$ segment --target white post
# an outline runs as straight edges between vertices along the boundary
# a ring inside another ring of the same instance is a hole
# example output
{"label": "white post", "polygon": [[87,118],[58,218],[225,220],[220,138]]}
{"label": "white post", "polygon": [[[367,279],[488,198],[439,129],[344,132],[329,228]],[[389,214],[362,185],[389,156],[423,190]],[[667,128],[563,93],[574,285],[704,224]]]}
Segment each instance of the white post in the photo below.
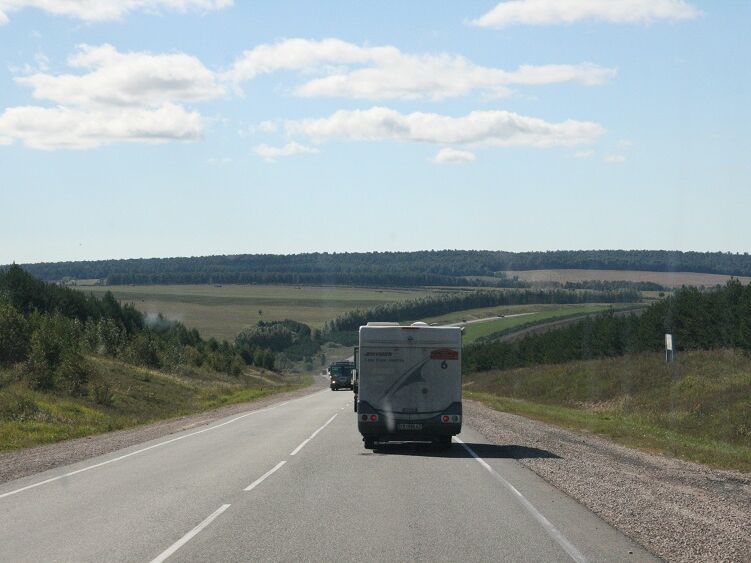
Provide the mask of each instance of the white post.
{"label": "white post", "polygon": [[675,358],[675,353],[673,345],[673,341],[672,334],[665,333],[665,338],[666,360],[667,363],[673,362]]}

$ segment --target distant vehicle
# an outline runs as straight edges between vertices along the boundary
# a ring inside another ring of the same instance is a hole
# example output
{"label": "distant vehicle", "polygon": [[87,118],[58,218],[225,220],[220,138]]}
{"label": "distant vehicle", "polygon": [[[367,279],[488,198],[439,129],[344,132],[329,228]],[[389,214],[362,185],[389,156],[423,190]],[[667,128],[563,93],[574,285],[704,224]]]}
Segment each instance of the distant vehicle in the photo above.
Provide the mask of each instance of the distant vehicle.
{"label": "distant vehicle", "polygon": [[341,388],[346,388],[353,389],[353,373],[355,366],[354,362],[346,361],[340,361],[330,365],[328,369],[330,377],[330,386],[331,390],[337,390]]}
{"label": "distant vehicle", "polygon": [[407,326],[400,326],[396,323],[369,323],[359,328],[359,348],[357,370],[358,393],[356,402],[358,426],[366,448],[373,449],[377,442],[398,441],[430,441],[442,447],[450,447],[452,436],[460,433],[462,414],[461,389],[461,341],[462,329],[458,327],[433,327],[420,322]]}

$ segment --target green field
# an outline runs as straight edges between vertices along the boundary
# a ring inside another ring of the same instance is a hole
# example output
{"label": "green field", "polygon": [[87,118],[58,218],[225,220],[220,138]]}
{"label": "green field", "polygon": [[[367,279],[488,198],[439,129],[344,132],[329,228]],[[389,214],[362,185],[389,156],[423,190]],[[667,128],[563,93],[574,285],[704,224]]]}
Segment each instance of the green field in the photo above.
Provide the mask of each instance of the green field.
{"label": "green field", "polygon": [[433,293],[452,290],[428,288],[402,289],[387,289],[334,286],[244,285],[148,285],[144,286],[105,286],[79,287],[81,291],[91,292],[98,296],[109,290],[121,301],[134,303],[139,310],[145,313],[162,313],[169,319],[181,321],[189,327],[198,329],[204,336],[232,340],[241,329],[260,320],[276,320],[291,319],[303,322],[315,328],[322,328],[324,323],[349,310],[360,308],[366,308],[385,303],[417,298]]}
{"label": "green field", "polygon": [[574,429],[597,433],[628,445],[721,467],[751,472],[751,357],[740,350],[684,351],[673,364],[666,364],[662,353],[651,353],[607,359],[471,374],[465,378],[465,397],[483,401],[495,409],[520,414]]}
{"label": "green field", "polygon": [[[130,427],[162,419],[185,415],[231,404],[251,401],[275,393],[297,389],[311,382],[311,375],[285,376],[263,370],[246,368],[245,373],[237,377],[214,372],[195,370],[183,375],[148,369],[97,356],[91,356],[86,359],[92,376],[86,392],[76,396],[61,392],[41,392],[30,389],[10,370],[0,371],[0,451],[17,449]],[[97,399],[95,390],[105,388],[109,390],[109,400]]]}
{"label": "green field", "polygon": [[543,305],[523,305],[483,308],[462,311],[425,319],[425,322],[448,323],[470,321],[503,315],[524,315],[520,316],[466,324],[462,339],[465,344],[473,342],[479,338],[510,329],[544,321],[551,321],[567,317],[602,312],[611,309],[617,310],[627,307],[633,307],[633,304],[626,306],[615,304],[598,304],[565,304]]}

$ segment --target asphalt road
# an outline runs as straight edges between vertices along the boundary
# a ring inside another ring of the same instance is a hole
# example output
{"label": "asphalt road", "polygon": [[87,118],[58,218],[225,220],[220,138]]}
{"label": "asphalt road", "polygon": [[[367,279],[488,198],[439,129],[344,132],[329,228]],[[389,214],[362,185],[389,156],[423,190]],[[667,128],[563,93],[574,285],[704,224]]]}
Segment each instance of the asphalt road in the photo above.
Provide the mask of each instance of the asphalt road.
{"label": "asphalt road", "polygon": [[[0,485],[0,561],[337,561],[341,560],[424,561],[641,561],[654,559],[636,544],[509,457],[509,448],[487,444],[469,427],[447,453],[421,445],[394,445],[375,452],[363,449],[352,410],[352,392],[323,390],[308,396],[228,418],[215,423],[72,465]],[[528,455],[549,455],[528,448]]]}

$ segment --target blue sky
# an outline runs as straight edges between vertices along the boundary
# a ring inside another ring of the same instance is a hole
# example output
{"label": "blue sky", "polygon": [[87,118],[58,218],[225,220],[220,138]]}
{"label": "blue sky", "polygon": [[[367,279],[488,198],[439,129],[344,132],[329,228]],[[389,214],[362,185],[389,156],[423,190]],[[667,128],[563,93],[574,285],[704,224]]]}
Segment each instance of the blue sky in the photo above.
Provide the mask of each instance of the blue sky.
{"label": "blue sky", "polygon": [[618,248],[748,251],[751,238],[751,160],[748,156],[751,2],[675,0],[603,2],[593,10],[585,1],[519,0],[512,2],[251,2],[223,0],[45,0],[0,0],[0,169],[0,263],[209,254],[473,248],[515,250]]}

